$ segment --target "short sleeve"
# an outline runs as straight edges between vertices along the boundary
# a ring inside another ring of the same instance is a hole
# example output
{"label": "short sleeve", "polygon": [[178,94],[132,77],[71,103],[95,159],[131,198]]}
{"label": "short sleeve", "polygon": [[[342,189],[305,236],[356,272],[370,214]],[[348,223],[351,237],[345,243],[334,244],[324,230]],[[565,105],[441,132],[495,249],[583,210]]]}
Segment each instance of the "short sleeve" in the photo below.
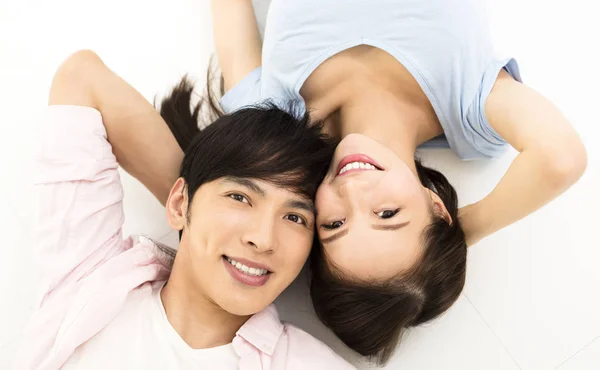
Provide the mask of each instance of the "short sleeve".
{"label": "short sleeve", "polygon": [[225,113],[231,113],[245,106],[256,104],[261,100],[260,89],[260,84],[262,72],[262,67],[258,67],[249,74],[226,93],[221,99],[220,103]]}
{"label": "short sleeve", "polygon": [[465,126],[466,131],[470,131],[471,135],[468,136],[472,144],[479,152],[488,157],[496,157],[505,151],[507,144],[505,140],[493,129],[488,120],[485,111],[485,104],[496,81],[501,70],[504,69],[517,81],[522,82],[518,65],[515,59],[510,59],[493,60],[485,69],[476,95],[467,111]]}

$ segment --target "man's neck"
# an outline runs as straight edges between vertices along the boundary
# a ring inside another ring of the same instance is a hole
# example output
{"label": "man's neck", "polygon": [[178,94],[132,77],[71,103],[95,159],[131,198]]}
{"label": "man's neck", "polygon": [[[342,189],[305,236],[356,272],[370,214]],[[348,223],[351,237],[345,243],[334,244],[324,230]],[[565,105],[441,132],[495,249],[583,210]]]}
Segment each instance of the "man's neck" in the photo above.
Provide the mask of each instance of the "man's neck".
{"label": "man's neck", "polygon": [[161,299],[169,322],[181,337],[191,348],[198,349],[215,347],[231,343],[240,327],[248,320],[249,316],[237,316],[227,312],[199,292],[191,284],[184,266],[179,266],[176,258],[171,275],[168,282],[161,291]]}

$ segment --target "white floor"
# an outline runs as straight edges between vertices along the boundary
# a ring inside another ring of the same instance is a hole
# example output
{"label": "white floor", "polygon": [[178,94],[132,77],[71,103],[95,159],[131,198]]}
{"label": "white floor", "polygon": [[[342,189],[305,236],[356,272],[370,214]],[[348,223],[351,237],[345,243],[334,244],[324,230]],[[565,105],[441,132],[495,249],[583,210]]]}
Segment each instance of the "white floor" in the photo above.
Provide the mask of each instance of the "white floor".
{"label": "white floor", "polygon": [[[560,1],[538,0],[489,0],[492,25],[498,48],[519,58],[525,81],[555,101],[578,129],[587,145],[590,157],[589,168],[583,179],[567,193],[539,212],[480,243],[469,252],[468,280],[463,296],[446,315],[434,323],[411,332],[387,368],[418,370],[587,370],[600,369],[600,244],[597,227],[600,220],[600,150],[594,139],[600,133],[598,114],[600,77],[598,62],[600,28],[594,2],[582,0]],[[69,53],[82,48],[90,48],[98,52],[112,68],[150,99],[165,92],[183,73],[189,73],[202,83],[212,46],[208,0],[106,0],[102,1],[56,0],[49,2],[34,0],[0,0],[0,157],[2,170],[0,220],[1,234],[5,241],[0,256],[0,369],[8,368],[22,330],[30,314],[36,278],[30,262],[31,228],[33,224],[31,137],[38,124],[33,117],[44,107],[53,71]],[[462,203],[476,201],[492,188],[515,153],[493,162],[460,163],[448,152],[425,153],[427,162],[445,171],[458,188]],[[125,176],[127,232],[142,232],[173,243],[177,240],[165,223],[162,209],[146,190],[129,177]],[[280,303],[284,318],[297,324],[321,338],[351,360],[352,355],[315,321],[302,279],[281,298]],[[268,0],[261,0],[259,16],[263,20]]]}

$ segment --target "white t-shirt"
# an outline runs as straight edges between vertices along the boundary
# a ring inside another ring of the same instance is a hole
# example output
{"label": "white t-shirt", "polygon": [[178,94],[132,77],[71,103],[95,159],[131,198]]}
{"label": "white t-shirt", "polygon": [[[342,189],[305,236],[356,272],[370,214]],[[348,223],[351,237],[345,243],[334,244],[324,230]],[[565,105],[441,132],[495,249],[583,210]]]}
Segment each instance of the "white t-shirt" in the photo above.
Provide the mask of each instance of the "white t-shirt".
{"label": "white t-shirt", "polygon": [[207,349],[193,349],[184,341],[170,324],[167,318],[160,296],[164,281],[145,284],[131,292],[122,310],[109,325],[85,343],[78,347],[61,370],[83,369],[88,370],[101,370],[137,369],[152,370],[176,369],[183,370],[220,369],[229,370],[238,368],[239,359],[231,344]]}

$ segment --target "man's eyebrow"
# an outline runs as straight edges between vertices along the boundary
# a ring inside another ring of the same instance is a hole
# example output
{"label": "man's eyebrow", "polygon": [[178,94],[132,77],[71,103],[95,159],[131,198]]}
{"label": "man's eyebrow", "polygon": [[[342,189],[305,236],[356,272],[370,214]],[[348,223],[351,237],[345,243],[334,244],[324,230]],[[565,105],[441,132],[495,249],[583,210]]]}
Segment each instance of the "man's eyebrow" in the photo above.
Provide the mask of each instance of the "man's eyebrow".
{"label": "man's eyebrow", "polygon": [[244,187],[255,193],[259,194],[261,196],[266,196],[266,192],[257,184],[251,180],[245,178],[231,177],[225,177],[224,182],[227,182],[239,185]]}
{"label": "man's eyebrow", "polygon": [[407,226],[409,223],[410,225],[410,221],[409,221],[402,223],[398,224],[386,225],[382,224],[382,225],[375,224],[371,225],[372,228],[376,230],[397,230]]}
{"label": "man's eyebrow", "polygon": [[[236,177],[225,177],[224,181],[242,186],[262,196],[266,196],[266,191],[253,181],[249,179]],[[305,210],[312,213],[316,212],[313,202],[304,200],[295,199],[293,200],[289,200],[286,204],[287,207],[300,209]]]}
{"label": "man's eyebrow", "polygon": [[314,214],[316,211],[313,203],[309,201],[297,200],[291,200],[287,202],[286,201],[286,206],[292,208],[301,209],[310,212]]}
{"label": "man's eyebrow", "polygon": [[348,234],[349,230],[347,227],[346,229],[339,232],[329,237],[320,240],[322,244],[330,243]]}

